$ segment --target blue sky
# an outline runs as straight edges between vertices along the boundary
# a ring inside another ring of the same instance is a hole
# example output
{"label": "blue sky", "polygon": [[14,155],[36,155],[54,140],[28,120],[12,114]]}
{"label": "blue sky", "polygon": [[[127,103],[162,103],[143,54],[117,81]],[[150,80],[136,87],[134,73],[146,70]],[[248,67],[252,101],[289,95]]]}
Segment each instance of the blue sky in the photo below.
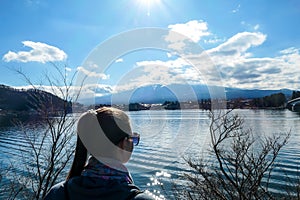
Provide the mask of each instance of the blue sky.
{"label": "blue sky", "polygon": [[299,89],[300,81],[300,28],[299,24],[300,14],[300,0],[278,0],[274,1],[260,0],[184,0],[180,1],[170,0],[85,0],[80,1],[62,0],[1,0],[0,4],[1,46],[0,50],[1,60],[0,84],[20,87],[28,85],[13,69],[21,69],[33,82],[48,85],[42,81],[44,74],[53,72],[53,68],[50,62],[54,62],[61,66],[67,65],[66,71],[71,74],[77,71],[88,76],[94,77],[95,83],[85,87],[103,93],[137,88],[142,85],[157,83],[165,84],[180,83],[196,84],[210,82],[209,67],[197,60],[197,64],[201,65],[203,71],[199,73],[182,58],[169,52],[150,49],[143,49],[139,51],[133,51],[113,60],[111,66],[104,71],[98,71],[92,72],[86,65],[89,55],[95,47],[112,38],[125,32],[140,28],[154,27],[177,32],[183,34],[205,50],[206,55],[211,59],[222,80],[219,84],[224,86],[254,89],[279,89],[284,88]]}

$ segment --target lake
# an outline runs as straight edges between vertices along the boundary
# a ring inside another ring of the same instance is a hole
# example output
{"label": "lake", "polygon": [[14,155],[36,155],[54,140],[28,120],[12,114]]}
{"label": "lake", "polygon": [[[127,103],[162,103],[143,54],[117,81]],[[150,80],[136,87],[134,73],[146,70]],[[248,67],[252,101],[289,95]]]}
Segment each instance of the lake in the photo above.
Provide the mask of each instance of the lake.
{"label": "lake", "polygon": [[[148,191],[158,196],[172,199],[171,184],[175,182],[181,184],[177,178],[184,173],[188,173],[192,171],[185,162],[183,157],[187,158],[191,156],[196,157],[207,156],[207,149],[210,141],[209,132],[209,112],[202,110],[146,110],[144,111],[128,112],[132,122],[133,130],[141,134],[141,139],[140,144],[135,148],[131,159],[127,165],[133,176],[135,183],[143,189]],[[296,178],[300,164],[300,150],[299,146],[300,138],[300,114],[284,110],[235,110],[238,114],[244,118],[246,127],[250,127],[255,134],[260,134],[287,133],[289,130],[292,133],[288,143],[282,150],[278,159],[280,168],[274,171],[274,175],[271,183],[271,189],[276,192],[280,192],[285,182],[286,173],[291,179]],[[20,146],[24,151],[27,146],[21,131],[16,127],[10,126],[0,127],[0,162],[4,167],[9,160],[17,163],[20,158]],[[29,126],[27,131],[39,131],[37,126],[33,126],[31,129]],[[162,184],[164,188],[162,191]]]}

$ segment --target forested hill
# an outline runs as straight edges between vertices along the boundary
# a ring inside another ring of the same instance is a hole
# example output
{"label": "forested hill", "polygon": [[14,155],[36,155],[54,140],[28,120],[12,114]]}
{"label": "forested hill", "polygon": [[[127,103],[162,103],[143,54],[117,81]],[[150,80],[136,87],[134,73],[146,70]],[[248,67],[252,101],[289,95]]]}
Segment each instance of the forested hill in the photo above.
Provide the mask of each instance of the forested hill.
{"label": "forested hill", "polygon": [[0,112],[9,112],[13,111],[13,112],[17,111],[22,112],[38,112],[42,110],[44,111],[51,112],[66,110],[67,112],[71,112],[71,103],[67,102],[60,98],[50,93],[41,90],[33,89],[27,89],[29,90],[21,89],[17,89],[4,85],[0,85]]}

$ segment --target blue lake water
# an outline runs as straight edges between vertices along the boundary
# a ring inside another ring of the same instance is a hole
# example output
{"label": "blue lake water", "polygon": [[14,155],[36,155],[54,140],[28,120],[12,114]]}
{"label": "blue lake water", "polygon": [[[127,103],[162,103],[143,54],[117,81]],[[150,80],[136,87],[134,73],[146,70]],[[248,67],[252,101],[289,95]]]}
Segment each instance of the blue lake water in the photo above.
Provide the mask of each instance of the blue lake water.
{"label": "blue lake water", "polygon": [[[133,130],[141,134],[141,139],[140,143],[134,150],[132,157],[127,166],[131,172],[136,184],[142,188],[158,196],[164,197],[168,199],[172,198],[171,183],[181,183],[177,178],[184,173],[188,173],[191,171],[185,162],[183,158],[208,156],[207,151],[209,144],[209,112],[200,110],[149,110],[145,111],[128,112],[132,122]],[[285,181],[286,174],[292,179],[297,179],[298,170],[300,163],[300,150],[299,146],[300,138],[300,115],[286,110],[234,110],[245,119],[245,127],[250,127],[255,134],[263,134],[267,135],[275,133],[284,133],[291,131],[292,134],[288,144],[282,150],[278,159],[280,167],[274,171],[274,176],[272,180],[271,189],[278,192],[282,191],[282,186],[286,184]],[[26,154],[27,143],[19,127],[7,126],[0,128],[0,163],[4,166],[9,162],[18,162],[20,159],[20,148]],[[34,126],[26,130],[38,132],[40,128]],[[163,184],[164,190],[161,189]]]}

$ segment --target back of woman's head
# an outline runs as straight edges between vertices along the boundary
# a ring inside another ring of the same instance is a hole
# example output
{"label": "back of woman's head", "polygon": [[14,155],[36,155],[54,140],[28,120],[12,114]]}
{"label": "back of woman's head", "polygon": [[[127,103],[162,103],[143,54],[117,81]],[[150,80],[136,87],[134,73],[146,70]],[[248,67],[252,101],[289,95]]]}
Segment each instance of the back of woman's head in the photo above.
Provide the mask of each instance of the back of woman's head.
{"label": "back of woman's head", "polygon": [[129,118],[126,113],[118,109],[110,107],[103,107],[96,110],[91,110],[86,112],[82,114],[78,121],[77,126],[77,132],[78,134],[76,147],[74,160],[70,171],[67,177],[67,180],[75,176],[79,176],[84,168],[87,158],[88,152],[97,158],[102,157],[113,157],[114,153],[118,149],[117,144],[123,139],[131,135],[131,128]]}

